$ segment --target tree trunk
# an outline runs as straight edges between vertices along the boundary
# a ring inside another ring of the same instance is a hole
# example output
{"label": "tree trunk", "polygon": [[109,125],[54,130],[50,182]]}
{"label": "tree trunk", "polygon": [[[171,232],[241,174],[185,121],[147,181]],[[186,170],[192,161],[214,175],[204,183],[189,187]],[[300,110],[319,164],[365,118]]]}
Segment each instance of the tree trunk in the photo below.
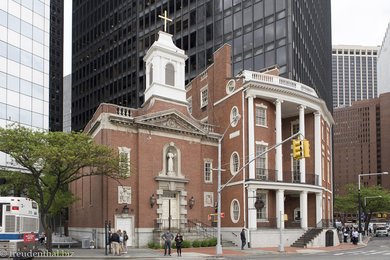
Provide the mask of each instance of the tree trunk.
{"label": "tree trunk", "polygon": [[47,213],[41,212],[41,214],[42,224],[45,232],[46,240],[46,249],[50,252],[52,252],[52,230],[51,223],[49,217]]}

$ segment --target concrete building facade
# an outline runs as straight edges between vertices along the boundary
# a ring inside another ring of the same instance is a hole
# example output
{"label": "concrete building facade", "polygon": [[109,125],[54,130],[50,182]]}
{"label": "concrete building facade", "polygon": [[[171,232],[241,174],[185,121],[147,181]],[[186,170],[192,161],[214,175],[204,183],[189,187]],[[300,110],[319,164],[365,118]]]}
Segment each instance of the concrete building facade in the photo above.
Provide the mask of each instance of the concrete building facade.
{"label": "concrete building facade", "polygon": [[390,76],[388,68],[389,68],[390,64],[390,22],[385,33],[385,35],[382,44],[378,53],[378,94],[382,94],[388,92],[390,92]]}
{"label": "concrete building facade", "polygon": [[365,100],[377,97],[378,88],[377,77],[377,62],[379,47],[367,46],[338,45],[332,47],[332,78],[333,100],[333,107],[343,107],[350,106],[353,101]]}

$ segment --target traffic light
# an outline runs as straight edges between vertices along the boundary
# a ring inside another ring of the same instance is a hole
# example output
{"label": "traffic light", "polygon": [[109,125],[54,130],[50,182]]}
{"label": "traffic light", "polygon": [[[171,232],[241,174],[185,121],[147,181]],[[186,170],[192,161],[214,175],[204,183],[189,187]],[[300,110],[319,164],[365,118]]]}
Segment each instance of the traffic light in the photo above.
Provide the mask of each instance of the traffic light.
{"label": "traffic light", "polygon": [[292,152],[293,158],[297,160],[302,158],[303,156],[303,142],[301,140],[297,139],[293,139],[292,142]]}
{"label": "traffic light", "polygon": [[308,140],[306,139],[304,139],[303,142],[303,157],[307,158],[310,157],[310,145]]}

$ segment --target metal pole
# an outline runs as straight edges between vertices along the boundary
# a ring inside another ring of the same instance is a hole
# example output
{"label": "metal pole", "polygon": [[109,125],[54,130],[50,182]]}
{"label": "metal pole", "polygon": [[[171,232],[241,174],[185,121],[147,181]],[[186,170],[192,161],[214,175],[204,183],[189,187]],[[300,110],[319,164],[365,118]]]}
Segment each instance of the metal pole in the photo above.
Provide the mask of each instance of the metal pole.
{"label": "metal pole", "polygon": [[218,141],[218,192],[217,197],[218,195],[217,201],[218,199],[217,220],[217,240],[216,251],[216,255],[222,255],[223,251],[222,252],[221,237],[221,142],[222,138],[221,137]]}
{"label": "metal pole", "polygon": [[107,223],[107,219],[105,222],[105,255],[108,255],[108,249],[107,251],[108,243],[108,232],[107,228],[108,224]]}
{"label": "metal pole", "polygon": [[358,218],[359,218],[358,221],[359,227],[358,225],[359,235],[359,243],[363,242],[362,241],[362,237],[361,222],[361,199],[360,182],[360,176],[359,174],[358,185],[358,211],[359,209]]}
{"label": "metal pole", "polygon": [[169,225],[169,232],[171,229],[171,199],[169,199],[169,219],[168,217]]}
{"label": "metal pole", "polygon": [[280,229],[279,227],[280,233],[280,237],[279,252],[284,252],[283,236],[282,229],[282,225],[283,219],[282,212],[281,210],[279,215],[280,221]]}

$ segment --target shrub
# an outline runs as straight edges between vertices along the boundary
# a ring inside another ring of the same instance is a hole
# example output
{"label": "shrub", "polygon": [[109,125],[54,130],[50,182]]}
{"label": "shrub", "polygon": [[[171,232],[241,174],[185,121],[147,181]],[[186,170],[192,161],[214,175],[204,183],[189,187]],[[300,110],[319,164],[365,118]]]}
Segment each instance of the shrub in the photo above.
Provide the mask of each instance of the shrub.
{"label": "shrub", "polygon": [[192,246],[195,247],[200,247],[201,246],[201,242],[199,240],[195,240],[192,242]]}
{"label": "shrub", "polygon": [[190,248],[191,246],[191,242],[186,240],[185,239],[182,243],[182,248]]}
{"label": "shrub", "polygon": [[148,243],[148,248],[155,249],[160,249],[161,247],[159,243],[151,242]]}
{"label": "shrub", "polygon": [[209,241],[207,240],[202,240],[201,242],[201,246],[204,247],[208,247],[209,245]]}
{"label": "shrub", "polygon": [[217,238],[212,238],[208,240],[209,244],[209,246],[216,246],[217,244]]}

